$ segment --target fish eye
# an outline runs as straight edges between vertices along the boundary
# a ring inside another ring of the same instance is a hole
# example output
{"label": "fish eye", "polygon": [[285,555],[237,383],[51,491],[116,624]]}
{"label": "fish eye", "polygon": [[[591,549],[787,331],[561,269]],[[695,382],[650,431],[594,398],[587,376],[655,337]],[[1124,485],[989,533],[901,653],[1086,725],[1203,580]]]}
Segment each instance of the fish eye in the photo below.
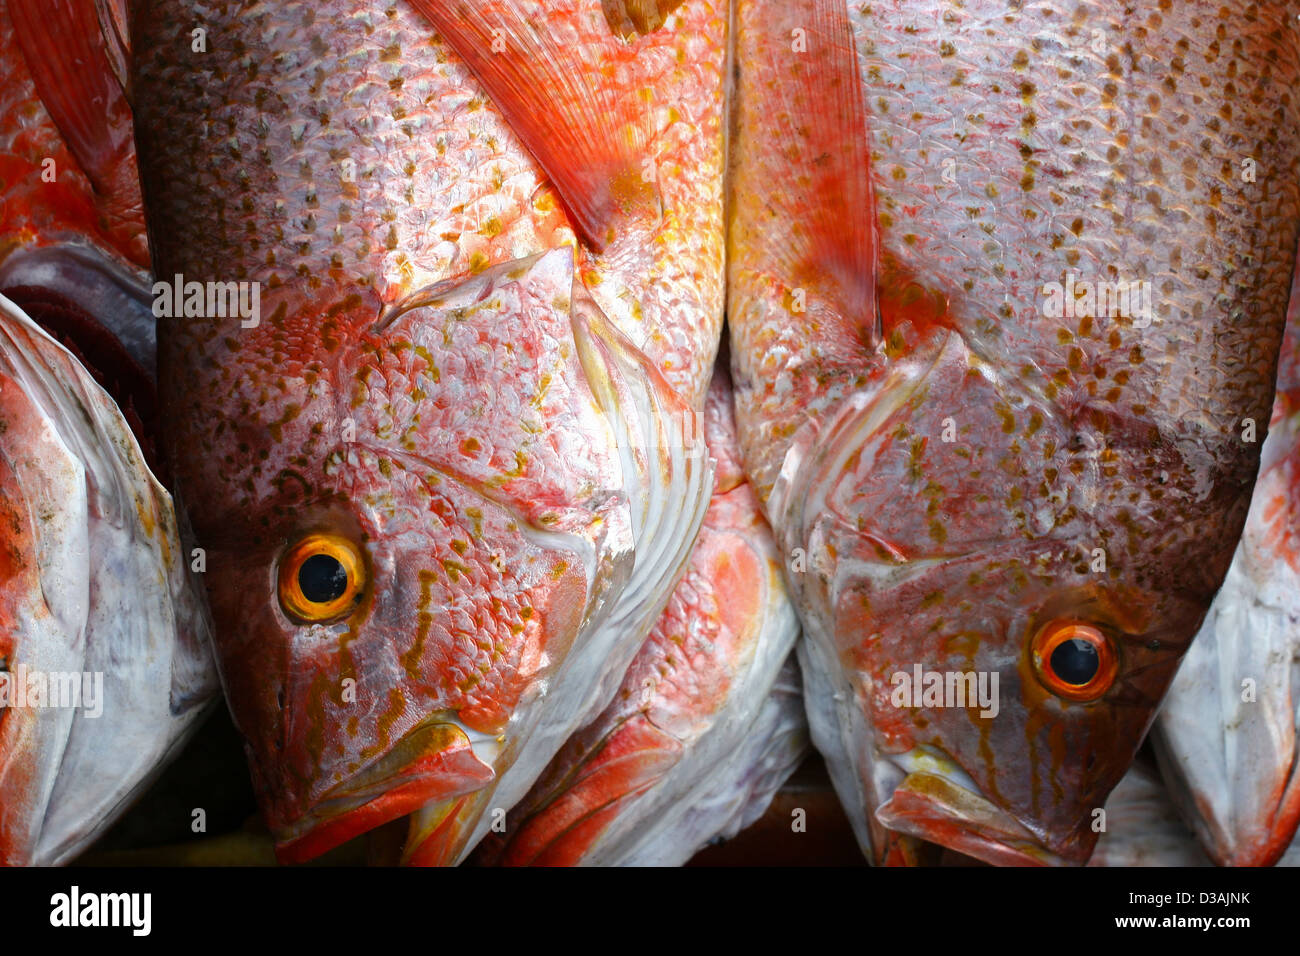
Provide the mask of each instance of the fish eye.
{"label": "fish eye", "polygon": [[300,623],[320,623],[339,618],[352,610],[361,598],[365,583],[365,566],[360,549],[351,540],[334,534],[314,533],[305,536],[290,547],[280,559],[278,578],[279,600],[286,614]]}
{"label": "fish eye", "polygon": [[1073,701],[1084,702],[1099,699],[1112,685],[1118,673],[1118,660],[1112,641],[1097,627],[1074,621],[1054,621],[1040,630],[1033,640],[1031,651],[1034,668],[1042,684],[1056,696]]}

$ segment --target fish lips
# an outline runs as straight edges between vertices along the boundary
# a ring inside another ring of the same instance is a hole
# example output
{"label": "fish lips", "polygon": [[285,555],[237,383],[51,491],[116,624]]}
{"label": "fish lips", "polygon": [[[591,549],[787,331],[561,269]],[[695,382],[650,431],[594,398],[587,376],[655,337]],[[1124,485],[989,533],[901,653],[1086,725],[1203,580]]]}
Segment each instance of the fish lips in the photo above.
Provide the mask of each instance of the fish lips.
{"label": "fish lips", "polygon": [[1097,834],[1087,832],[1071,834],[1049,846],[1014,817],[983,797],[936,774],[912,772],[897,787],[891,799],[877,809],[875,818],[888,829],[938,844],[995,866],[1044,866],[1083,865],[1091,853]]}
{"label": "fish lips", "polygon": [[387,753],[325,793],[299,817],[276,831],[276,856],[282,864],[304,863],[358,836],[412,812],[429,802],[447,800],[481,789],[494,779],[494,770],[475,756],[470,739],[462,728],[438,715],[419,723]]}

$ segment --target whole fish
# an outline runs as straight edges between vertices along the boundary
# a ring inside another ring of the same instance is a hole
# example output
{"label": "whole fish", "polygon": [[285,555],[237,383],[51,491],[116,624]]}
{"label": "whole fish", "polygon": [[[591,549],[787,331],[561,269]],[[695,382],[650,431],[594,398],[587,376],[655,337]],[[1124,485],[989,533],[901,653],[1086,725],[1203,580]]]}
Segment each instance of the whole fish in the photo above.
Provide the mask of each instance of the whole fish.
{"label": "whole fish", "polygon": [[792,652],[799,625],[784,589],[779,556],[738,460],[729,374],[719,365],[709,391],[704,433],[716,465],[713,497],[687,571],[607,709],[567,741],[527,796],[512,810],[501,829],[486,838],[473,858],[483,865],[682,865],[711,839],[731,836],[758,817],[805,754],[807,734]]}
{"label": "whole fish", "polygon": [[124,812],[180,747],[218,693],[206,610],[189,570],[171,497],[150,471],[143,448],[151,439],[153,331],[142,259],[144,232],[129,121],[90,3],[0,1],[0,864],[61,864],[79,853]]}
{"label": "whole fish", "polygon": [[[720,118],[723,19],[713,3],[693,2],[634,36],[595,2],[411,4],[401,0],[207,4],[192,0],[140,0],[130,5],[131,77],[144,191],[157,272],[182,292],[161,305],[160,360],[163,417],[178,485],[205,553],[218,656],[232,713],[247,743],[256,792],[283,861],[306,860],[358,834],[419,809],[407,854],[414,863],[456,863],[532,783],[571,732],[606,706],[683,570],[707,505],[710,475],[689,396],[679,396],[662,374],[680,371],[706,382],[722,316],[709,318],[709,296],[721,299]],[[672,333],[652,362],[614,323]],[[204,307],[208,282],[245,290],[237,310]]]}
{"label": "whole fish", "polygon": [[1221,865],[1271,865],[1292,845],[1300,819],[1300,578],[1300,272],[1298,268],[1278,369],[1277,390],[1267,436],[1261,448],[1261,467],[1241,541],[1222,588],[1178,672],[1153,730],[1157,753],[1177,803],[1210,857]]}
{"label": "whole fish", "polygon": [[1249,16],[1200,0],[1141,9],[1106,0],[1073,10],[998,2],[774,3],[740,3],[728,315],[743,458],[783,551],[807,560],[788,580],[805,629],[800,658],[812,730],[865,851],[879,861],[891,850],[887,829],[996,863],[1083,863],[1098,836],[1090,824],[1130,763],[1228,567],[1247,509],[1267,414],[1296,248],[1300,135],[1296,24],[1281,1],[1252,6]]}

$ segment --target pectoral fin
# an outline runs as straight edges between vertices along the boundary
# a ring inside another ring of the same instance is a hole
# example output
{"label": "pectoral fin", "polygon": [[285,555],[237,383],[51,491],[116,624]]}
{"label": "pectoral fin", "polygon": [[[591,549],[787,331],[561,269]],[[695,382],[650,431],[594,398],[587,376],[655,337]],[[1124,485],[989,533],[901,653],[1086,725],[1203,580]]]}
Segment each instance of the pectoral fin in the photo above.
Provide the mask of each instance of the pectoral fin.
{"label": "pectoral fin", "polygon": [[[502,0],[490,3],[411,0],[476,75],[522,141],[554,183],[582,238],[597,251],[605,249],[623,219],[658,215],[659,199],[652,172],[648,167],[646,107],[638,94],[606,79],[629,50],[611,33],[603,36],[561,33],[553,27],[573,24],[521,0]],[[637,10],[630,22],[660,23],[660,2],[651,18],[646,3],[619,4]],[[621,23],[624,14],[612,10]]]}

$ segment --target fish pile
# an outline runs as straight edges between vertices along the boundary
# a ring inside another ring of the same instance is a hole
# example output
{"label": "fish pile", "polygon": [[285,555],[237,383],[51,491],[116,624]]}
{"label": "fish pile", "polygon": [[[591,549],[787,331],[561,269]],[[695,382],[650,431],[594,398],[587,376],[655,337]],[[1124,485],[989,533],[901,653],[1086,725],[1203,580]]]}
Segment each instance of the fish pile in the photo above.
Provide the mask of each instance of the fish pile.
{"label": "fish pile", "polygon": [[[62,862],[103,832],[176,751],[219,688],[245,744],[253,789],[280,863],[306,863],[360,837],[405,834],[392,861],[417,866],[677,865],[758,820],[814,745],[870,863],[931,865],[948,851],[997,865],[1253,865],[1285,862],[1300,819],[1300,283],[1300,25],[1280,0],[1239,13],[1199,0],[1137,12],[1115,0],[1078,8],[896,0],[443,0],[0,0],[0,528],[0,678],[17,667],[104,672],[103,719],[29,707],[0,710],[0,862]],[[1150,729],[1160,768],[1138,753]],[[71,786],[93,772],[102,793]]]}
{"label": "fish pile", "polygon": [[10,0],[0,3],[0,336],[0,864],[51,865],[72,859],[115,821],[178,751],[220,692],[210,650],[210,625],[172,499],[151,468],[153,428],[153,328],[144,263],[147,259],[129,118],[93,17],[77,22],[75,5],[55,6]]}

